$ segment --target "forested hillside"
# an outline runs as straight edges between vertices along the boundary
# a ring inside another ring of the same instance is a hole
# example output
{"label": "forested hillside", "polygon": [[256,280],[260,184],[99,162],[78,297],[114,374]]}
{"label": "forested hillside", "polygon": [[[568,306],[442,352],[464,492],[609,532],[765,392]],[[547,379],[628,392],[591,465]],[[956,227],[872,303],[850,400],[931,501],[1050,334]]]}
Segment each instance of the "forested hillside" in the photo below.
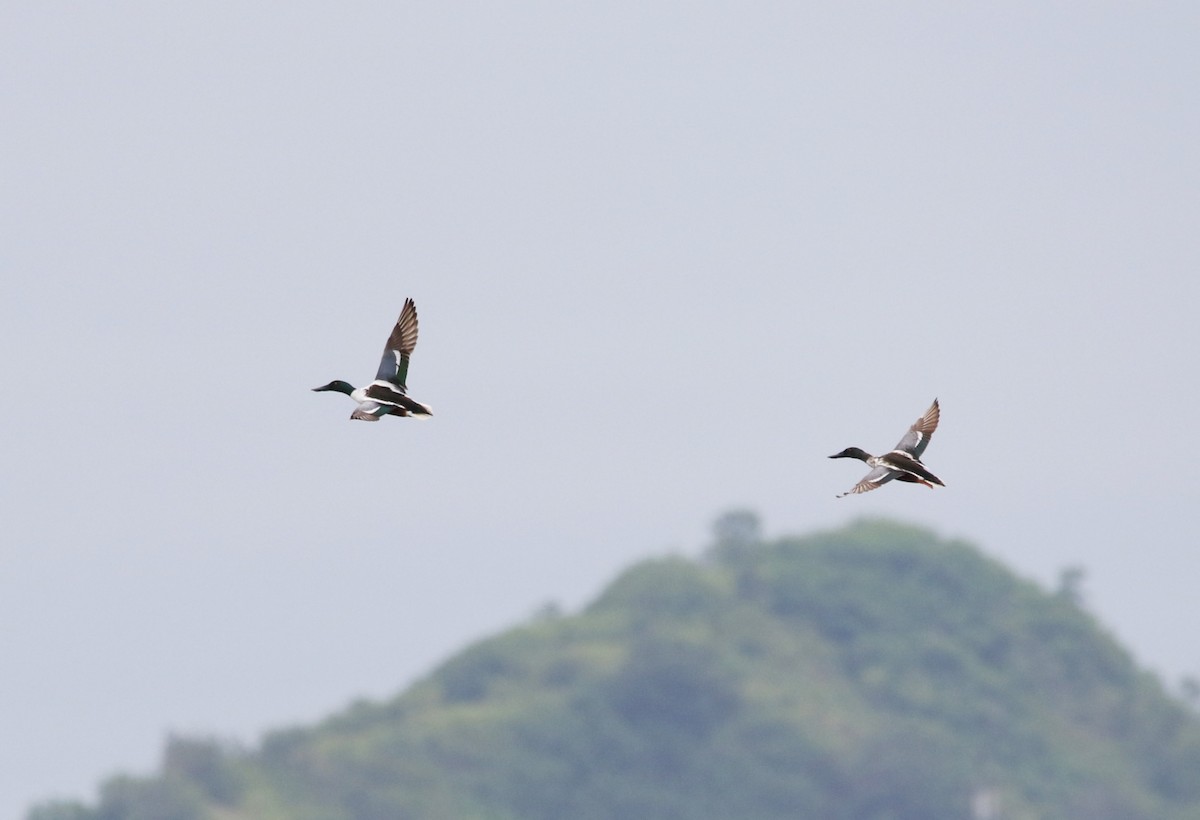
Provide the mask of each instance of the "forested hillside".
{"label": "forested hillside", "polygon": [[1021,579],[964,542],[941,540],[928,531],[886,522],[861,522],[835,532],[763,542],[752,515],[726,515],[704,559],[660,558],[631,567],[578,615],[544,612],[529,622],[468,647],[389,702],[356,704],[319,725],[269,733],[255,750],[241,751],[202,739],[175,738],[167,743],[161,771],[151,778],[118,777],[103,785],[98,806],[56,803],[34,809],[29,820],[595,820],[725,818],[844,820],[1160,820],[1200,819],[1200,722],[1135,663],[1065,589],[1051,593]]}

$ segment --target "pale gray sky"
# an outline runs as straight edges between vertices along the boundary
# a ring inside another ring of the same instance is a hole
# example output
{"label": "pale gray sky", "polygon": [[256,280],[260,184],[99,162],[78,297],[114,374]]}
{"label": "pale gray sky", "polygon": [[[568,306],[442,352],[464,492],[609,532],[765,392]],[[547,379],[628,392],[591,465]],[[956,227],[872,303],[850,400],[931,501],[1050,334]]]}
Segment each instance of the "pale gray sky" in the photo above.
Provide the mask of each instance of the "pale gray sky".
{"label": "pale gray sky", "polygon": [[[521,620],[547,599],[578,607],[628,562],[669,550],[698,551],[716,514],[738,504],[760,511],[771,534],[803,533],[865,515],[888,515],[971,540],[1021,573],[1050,585],[1064,565],[1086,566],[1088,605],[1168,682],[1199,671],[1194,455],[1199,450],[1200,154],[1200,6],[1037,3],[968,4],[402,3],[9,4],[0,15],[0,238],[2,363],[0,613],[0,816],[49,796],[92,796],[98,780],[118,770],[148,771],[168,730],[255,739],[263,729],[315,719],[359,696],[387,697],[467,642]],[[351,423],[349,400],[308,390],[333,378],[367,381],[405,296],[416,299],[422,323],[409,389],[437,413],[429,422]],[[865,469],[824,457],[848,445],[887,449],[937,395],[943,424],[924,458],[948,489],[895,486],[838,501]]]}

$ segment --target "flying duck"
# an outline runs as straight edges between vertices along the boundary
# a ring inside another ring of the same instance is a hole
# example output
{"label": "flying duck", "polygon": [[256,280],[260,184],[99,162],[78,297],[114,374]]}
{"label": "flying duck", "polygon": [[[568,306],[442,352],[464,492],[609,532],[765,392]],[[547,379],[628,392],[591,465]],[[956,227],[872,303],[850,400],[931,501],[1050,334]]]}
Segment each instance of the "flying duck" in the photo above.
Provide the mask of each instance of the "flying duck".
{"label": "flying duck", "polygon": [[850,490],[837,496],[868,492],[894,479],[906,482],[923,484],[930,487],[934,485],[945,486],[943,482],[926,468],[920,459],[938,425],[940,417],[940,407],[936,397],[928,410],[914,423],[893,450],[881,456],[873,456],[856,447],[850,447],[828,458],[855,458],[864,462],[873,469]]}
{"label": "flying duck", "polygon": [[357,389],[345,381],[335,380],[321,387],[313,388],[314,392],[333,391],[346,394],[359,404],[349,418],[353,420],[377,421],[384,415],[425,417],[432,415],[431,408],[408,397],[405,383],[410,357],[416,345],[418,334],[418,318],[414,302],[410,298],[405,300],[402,310],[386,344],[375,379],[365,387]]}

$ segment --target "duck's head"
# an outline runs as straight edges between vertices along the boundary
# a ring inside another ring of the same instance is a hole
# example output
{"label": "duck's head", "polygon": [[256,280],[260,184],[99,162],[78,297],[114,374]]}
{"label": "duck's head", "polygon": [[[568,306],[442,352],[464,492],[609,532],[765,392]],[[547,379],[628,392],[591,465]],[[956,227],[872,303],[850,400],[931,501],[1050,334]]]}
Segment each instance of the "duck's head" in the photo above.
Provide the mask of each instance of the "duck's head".
{"label": "duck's head", "polygon": [[836,454],[829,456],[829,458],[854,458],[866,462],[871,456],[861,449],[856,447],[849,447]]}
{"label": "duck's head", "polygon": [[334,391],[350,395],[354,390],[353,386],[346,382],[341,380],[334,380],[325,385],[311,389],[315,392]]}

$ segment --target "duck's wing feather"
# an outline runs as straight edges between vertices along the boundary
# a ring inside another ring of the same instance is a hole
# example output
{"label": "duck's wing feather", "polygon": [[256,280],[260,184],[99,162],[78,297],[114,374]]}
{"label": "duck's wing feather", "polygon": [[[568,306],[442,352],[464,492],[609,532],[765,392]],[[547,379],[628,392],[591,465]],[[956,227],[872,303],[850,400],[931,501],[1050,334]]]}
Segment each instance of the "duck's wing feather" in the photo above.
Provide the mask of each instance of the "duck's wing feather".
{"label": "duck's wing feather", "polygon": [[899,450],[894,450],[880,457],[886,467],[902,475],[906,474],[928,482],[942,484],[941,480],[933,474],[918,460]]}
{"label": "duck's wing feather", "polygon": [[864,493],[873,490],[897,477],[898,472],[883,466],[878,466],[873,469],[850,490],[837,496],[839,498],[847,495]]}
{"label": "duck's wing feather", "polygon": [[919,459],[927,447],[932,435],[937,428],[940,418],[940,406],[936,397],[931,406],[910,428],[894,449],[907,453],[915,458]]}
{"label": "duck's wing feather", "polygon": [[405,300],[403,308],[384,349],[376,376],[376,381],[386,381],[396,386],[403,394],[405,390],[407,371],[410,357],[416,345],[418,336],[418,319],[414,301],[410,298]]}
{"label": "duck's wing feather", "polygon": [[421,416],[427,416],[432,415],[431,408],[407,396],[402,386],[398,386],[384,380],[376,380],[364,388],[364,393],[367,399],[377,404],[388,407],[388,413],[402,416],[410,414]]}
{"label": "duck's wing feather", "polygon": [[364,402],[351,413],[350,420],[378,421],[382,414],[380,413],[381,405],[374,402]]}

